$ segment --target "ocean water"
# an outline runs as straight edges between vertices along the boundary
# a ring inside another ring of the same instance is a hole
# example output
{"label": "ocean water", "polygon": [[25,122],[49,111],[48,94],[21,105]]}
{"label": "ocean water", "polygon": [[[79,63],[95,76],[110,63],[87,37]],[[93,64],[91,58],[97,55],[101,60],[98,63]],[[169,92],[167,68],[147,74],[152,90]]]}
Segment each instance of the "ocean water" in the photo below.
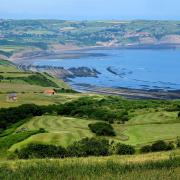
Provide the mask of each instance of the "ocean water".
{"label": "ocean water", "polygon": [[79,84],[86,84],[93,85],[101,87],[108,87],[117,88],[122,87],[126,88],[147,89],[154,89],[175,90],[180,89],[180,50],[132,50],[113,49],[109,50],[89,50],[82,53],[87,53],[90,55],[72,59],[43,59],[39,60],[37,59],[34,65],[48,65],[62,67],[66,68],[77,67],[87,67],[96,69],[100,74],[96,77],[79,77],[71,79],[70,84],[78,89]]}

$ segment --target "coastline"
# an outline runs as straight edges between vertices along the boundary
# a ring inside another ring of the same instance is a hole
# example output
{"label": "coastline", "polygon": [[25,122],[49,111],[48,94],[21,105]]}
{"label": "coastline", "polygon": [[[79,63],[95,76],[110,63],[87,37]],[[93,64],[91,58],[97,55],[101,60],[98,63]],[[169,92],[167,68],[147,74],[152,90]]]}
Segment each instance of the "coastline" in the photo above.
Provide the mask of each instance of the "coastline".
{"label": "coastline", "polygon": [[80,57],[85,54],[86,51],[88,55],[88,51],[97,50],[111,50],[115,49],[124,50],[128,49],[137,50],[146,50],[144,49],[151,50],[173,50],[180,49],[180,44],[143,44],[141,45],[127,45],[121,46],[123,45],[113,46],[89,46],[81,47],[77,46],[72,48],[68,48],[56,50],[48,50],[34,51],[20,52],[16,54],[15,54],[8,59],[9,60],[16,63],[16,62],[20,62],[26,60],[30,60],[41,59],[45,58],[52,59],[56,58],[59,59],[63,59],[76,58]]}
{"label": "coastline", "polygon": [[[131,99],[144,99],[161,100],[173,100],[180,99],[180,90],[168,90],[150,89],[151,90],[140,89],[122,88],[123,87],[115,88],[111,88],[97,87],[89,85],[81,85],[80,91],[85,92],[83,93],[91,92],[89,93],[108,95],[119,96]],[[78,90],[77,88],[76,90]]]}
{"label": "coastline", "polygon": [[[98,94],[112,95],[116,96],[120,96],[132,99],[164,99],[168,100],[173,99],[180,99],[180,90],[173,90],[153,89],[148,90],[146,89],[139,89],[121,88],[123,87],[115,88],[109,88],[97,87],[89,85],[85,86],[81,85],[79,90],[81,90],[84,92],[88,92]],[[20,58],[16,60],[12,61],[17,64],[17,65],[22,63],[26,65],[31,65],[34,60],[35,62],[38,58],[39,60],[44,58],[49,59],[55,59],[53,58],[62,59],[66,59],[77,58],[77,59],[84,56],[91,56],[93,53],[87,51],[96,50],[102,50],[123,49],[130,49],[141,50],[148,49],[157,50],[157,48],[157,46],[152,48],[148,46],[143,46],[143,48],[135,47],[103,47],[98,46],[96,47],[84,47],[80,49],[69,49],[53,52],[52,51],[48,53],[46,52],[45,54],[41,53],[36,55],[31,59],[27,58]],[[178,49],[180,48],[175,48],[171,47],[171,48],[162,46],[164,47],[158,50],[168,49],[171,50]],[[102,53],[98,55],[106,55]],[[73,88],[76,90],[78,90],[78,88]]]}

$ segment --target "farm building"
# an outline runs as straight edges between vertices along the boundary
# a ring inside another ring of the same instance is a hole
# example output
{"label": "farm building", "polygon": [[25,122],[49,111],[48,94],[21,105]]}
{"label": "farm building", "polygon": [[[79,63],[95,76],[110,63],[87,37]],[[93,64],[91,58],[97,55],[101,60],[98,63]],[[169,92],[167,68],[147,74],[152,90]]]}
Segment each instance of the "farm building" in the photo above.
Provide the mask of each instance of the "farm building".
{"label": "farm building", "polygon": [[18,97],[17,99],[17,94],[15,93],[11,93],[7,95],[7,101],[17,101]]}
{"label": "farm building", "polygon": [[44,90],[44,94],[47,95],[52,96],[53,94],[54,96],[56,92],[54,90],[50,89],[46,90]]}

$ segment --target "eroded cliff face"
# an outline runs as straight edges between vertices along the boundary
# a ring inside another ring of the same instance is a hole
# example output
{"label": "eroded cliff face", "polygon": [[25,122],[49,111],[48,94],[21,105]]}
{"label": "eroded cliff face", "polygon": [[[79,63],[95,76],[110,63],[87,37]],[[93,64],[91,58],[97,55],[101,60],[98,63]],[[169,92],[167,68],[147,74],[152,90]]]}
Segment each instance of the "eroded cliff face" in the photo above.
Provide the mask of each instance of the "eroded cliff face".
{"label": "eroded cliff face", "polygon": [[45,66],[41,66],[25,65],[19,65],[19,69],[20,68],[24,70],[28,70],[36,72],[45,72],[51,75],[61,79],[68,80],[70,79],[68,78],[85,77],[98,77],[99,74],[102,74],[96,70],[97,69],[86,67],[78,67],[76,68],[74,67],[66,69],[62,67]]}

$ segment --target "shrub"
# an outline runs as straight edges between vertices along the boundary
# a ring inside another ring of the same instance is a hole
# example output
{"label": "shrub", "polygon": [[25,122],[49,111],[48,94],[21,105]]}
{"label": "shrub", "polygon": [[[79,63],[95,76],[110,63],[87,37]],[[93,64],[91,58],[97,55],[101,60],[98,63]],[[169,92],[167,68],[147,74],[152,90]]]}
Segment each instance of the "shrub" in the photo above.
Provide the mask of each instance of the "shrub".
{"label": "shrub", "polygon": [[116,144],[115,148],[116,154],[122,155],[126,155],[127,154],[131,155],[135,153],[135,148],[133,146],[119,143],[117,144]]}
{"label": "shrub", "polygon": [[176,146],[179,147],[180,147],[180,137],[177,137],[176,142]]}
{"label": "shrub", "polygon": [[97,135],[100,136],[115,136],[115,133],[113,127],[109,124],[101,122],[97,122],[99,123],[91,124],[88,125],[91,131]]}
{"label": "shrub", "polygon": [[180,118],[180,111],[178,114],[178,118]]}
{"label": "shrub", "polygon": [[175,147],[173,143],[174,142],[169,142],[167,145],[166,151],[167,150],[168,151],[169,150],[173,150]]}
{"label": "shrub", "polygon": [[73,144],[67,147],[68,156],[78,157],[93,156],[104,156],[108,155],[109,149],[109,141],[104,139],[90,138],[85,138],[81,140],[73,143]]}
{"label": "shrub", "polygon": [[151,148],[153,152],[158,151],[163,151],[167,150],[167,143],[165,141],[159,140],[160,141],[155,141],[157,142],[153,143]]}
{"label": "shrub", "polygon": [[37,158],[63,158],[65,157],[67,153],[66,154],[66,149],[60,146],[49,145],[37,144],[29,144],[28,146],[24,148],[19,151],[16,152],[18,156],[18,158],[22,159]]}
{"label": "shrub", "polygon": [[151,145],[146,145],[142,147],[141,146],[140,152],[142,153],[146,153],[151,152]]}

